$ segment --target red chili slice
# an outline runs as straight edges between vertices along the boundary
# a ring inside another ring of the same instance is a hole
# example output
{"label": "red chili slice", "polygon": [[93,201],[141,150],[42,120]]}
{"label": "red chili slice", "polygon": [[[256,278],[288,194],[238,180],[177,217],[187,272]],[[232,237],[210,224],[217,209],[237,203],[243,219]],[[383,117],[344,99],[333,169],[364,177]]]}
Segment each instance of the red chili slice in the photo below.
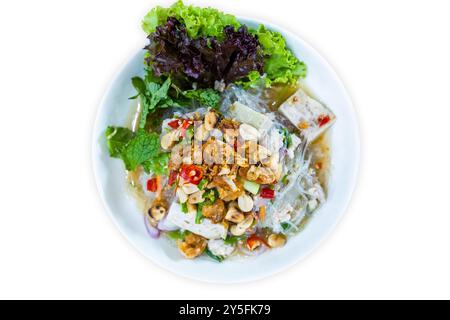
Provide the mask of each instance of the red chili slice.
{"label": "red chili slice", "polygon": [[319,127],[321,127],[325,125],[330,122],[331,119],[329,115],[321,115],[320,117],[319,115],[318,121]]}
{"label": "red chili slice", "polygon": [[171,171],[169,177],[168,183],[171,187],[177,180],[178,174],[179,173],[175,171]]}
{"label": "red chili slice", "polygon": [[156,192],[158,188],[158,185],[157,180],[158,179],[154,178],[147,181],[147,190],[151,192]]}
{"label": "red chili slice", "polygon": [[181,169],[180,176],[186,181],[195,185],[199,184],[203,177],[203,172],[201,168],[195,165],[183,165]]}
{"label": "red chili slice", "polygon": [[184,120],[181,126],[181,137],[183,137],[184,138],[186,134],[187,129],[192,125],[192,121],[190,120]]}
{"label": "red chili slice", "polygon": [[270,245],[262,238],[256,235],[251,235],[247,240],[247,248],[252,251],[259,247],[259,246],[264,245],[269,248],[270,248]]}
{"label": "red chili slice", "polygon": [[261,190],[260,196],[265,199],[274,199],[275,195],[275,191],[271,189],[267,188],[265,188]]}
{"label": "red chili slice", "polygon": [[178,129],[180,126],[180,120],[177,119],[177,120],[172,121],[168,123],[168,127],[169,126],[174,129]]}

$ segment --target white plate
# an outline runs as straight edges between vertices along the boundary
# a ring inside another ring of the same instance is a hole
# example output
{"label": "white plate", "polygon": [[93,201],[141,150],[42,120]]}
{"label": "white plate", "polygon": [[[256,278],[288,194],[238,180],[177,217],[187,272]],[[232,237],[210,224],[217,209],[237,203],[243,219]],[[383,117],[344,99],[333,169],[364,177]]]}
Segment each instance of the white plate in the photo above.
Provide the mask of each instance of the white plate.
{"label": "white plate", "polygon": [[281,271],[293,265],[316,248],[334,228],[346,210],[356,183],[359,163],[360,146],[357,121],[351,101],[341,81],[327,62],[305,42],[293,34],[268,23],[247,19],[239,19],[244,23],[253,27],[258,23],[264,23],[269,29],[281,32],[285,37],[289,46],[297,56],[308,65],[308,76],[304,82],[317,98],[331,108],[337,116],[337,121],[331,131],[332,169],[329,185],[328,201],[315,215],[303,232],[289,239],[285,247],[270,251],[257,257],[228,261],[219,264],[207,258],[201,258],[191,261],[183,258],[176,247],[163,240],[153,240],[146,233],[142,213],[137,209],[134,199],[129,196],[124,177],[124,167],[121,161],[109,157],[104,136],[104,131],[108,125],[124,126],[129,122],[131,102],[127,99],[135,94],[130,81],[131,77],[143,74],[143,50],[134,56],[125,66],[114,80],[104,96],[95,124],[93,139],[93,165],[99,192],[108,212],[118,227],[128,240],[143,254],[156,264],[179,275],[198,280],[217,283],[233,283],[260,279]]}

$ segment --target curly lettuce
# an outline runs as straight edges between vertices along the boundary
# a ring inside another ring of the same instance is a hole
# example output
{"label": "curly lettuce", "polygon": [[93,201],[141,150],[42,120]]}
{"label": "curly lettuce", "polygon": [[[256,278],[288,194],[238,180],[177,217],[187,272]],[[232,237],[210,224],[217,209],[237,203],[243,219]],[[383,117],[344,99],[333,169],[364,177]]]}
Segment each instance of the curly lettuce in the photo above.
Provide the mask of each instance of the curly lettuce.
{"label": "curly lettuce", "polygon": [[307,69],[305,63],[300,61],[287,47],[285,39],[280,33],[266,29],[265,25],[260,25],[258,29],[255,32],[263,49],[265,57],[264,70],[267,76],[265,81],[269,84],[274,83],[291,84],[296,82],[300,78],[306,77]]}
{"label": "curly lettuce", "polygon": [[[235,16],[223,13],[216,9],[210,8],[204,8],[186,5],[180,0],[168,8],[156,7],[149,12],[143,20],[142,25],[143,29],[148,35],[152,35],[157,31],[157,27],[166,24],[169,18],[175,18],[185,26],[188,37],[192,39],[197,39],[203,37],[214,37],[221,41],[227,37],[225,33],[226,27],[231,26],[236,29],[242,26]],[[306,65],[297,58],[287,47],[285,39],[280,33],[269,30],[263,25],[260,25],[258,29],[249,31],[256,36],[260,43],[264,57],[264,80],[267,86],[274,84],[293,84],[300,78],[306,77],[307,70]],[[256,71],[250,71],[245,77],[235,80],[235,82],[244,86],[249,87],[261,83],[261,74]]]}
{"label": "curly lettuce", "polygon": [[210,8],[204,8],[192,6],[187,6],[180,0],[168,8],[165,8],[158,6],[151,10],[144,18],[142,24],[143,30],[148,34],[154,33],[157,27],[166,23],[169,17],[174,17],[185,25],[188,34],[190,38],[194,39],[201,36],[208,37],[215,37],[219,39],[223,39],[224,35],[223,31],[226,26],[232,26],[236,28],[240,27],[241,25],[233,15],[223,13],[216,9]]}
{"label": "curly lettuce", "polygon": [[[165,24],[158,26],[156,31],[149,36],[150,44],[144,49],[148,50],[147,63],[152,69],[153,74],[157,76],[169,76],[180,86],[190,88],[194,82],[201,88],[213,88],[217,82],[228,84],[244,78],[252,71],[263,73],[264,63],[263,53],[257,38],[248,31],[247,27],[243,26],[236,30],[230,25],[223,30],[224,38],[221,42],[214,37],[201,37],[194,40],[188,36],[186,26],[180,21],[173,17],[169,17]],[[187,81],[189,86],[183,85]]]}

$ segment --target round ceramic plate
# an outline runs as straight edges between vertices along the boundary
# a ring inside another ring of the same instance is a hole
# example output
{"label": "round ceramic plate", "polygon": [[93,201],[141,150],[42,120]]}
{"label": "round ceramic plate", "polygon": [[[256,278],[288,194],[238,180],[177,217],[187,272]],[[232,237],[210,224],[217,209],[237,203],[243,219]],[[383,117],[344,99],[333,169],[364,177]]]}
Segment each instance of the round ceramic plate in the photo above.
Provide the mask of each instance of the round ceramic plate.
{"label": "round ceramic plate", "polygon": [[100,194],[107,211],[126,238],[143,254],[156,264],[179,275],[198,280],[217,283],[233,283],[260,279],[281,271],[293,265],[310,253],[329,235],[346,210],[356,183],[359,163],[360,146],[357,121],[351,101],[341,81],[327,62],[305,42],[293,34],[271,24],[251,19],[240,19],[241,22],[254,27],[261,22],[270,29],[281,32],[287,40],[288,45],[298,58],[304,61],[308,67],[308,75],[304,82],[317,99],[329,107],[337,115],[337,121],[330,131],[332,159],[327,203],[316,212],[304,231],[289,239],[285,247],[267,252],[257,257],[241,259],[231,259],[222,263],[217,263],[207,258],[199,258],[195,260],[185,260],[176,247],[168,241],[151,239],[146,232],[142,213],[138,210],[135,201],[128,192],[122,161],[109,158],[104,131],[108,125],[125,126],[129,123],[131,102],[127,99],[135,94],[130,79],[134,76],[143,74],[143,50],[134,56],[125,66],[115,78],[106,93],[100,107],[96,121],[93,136],[93,163],[96,180]]}

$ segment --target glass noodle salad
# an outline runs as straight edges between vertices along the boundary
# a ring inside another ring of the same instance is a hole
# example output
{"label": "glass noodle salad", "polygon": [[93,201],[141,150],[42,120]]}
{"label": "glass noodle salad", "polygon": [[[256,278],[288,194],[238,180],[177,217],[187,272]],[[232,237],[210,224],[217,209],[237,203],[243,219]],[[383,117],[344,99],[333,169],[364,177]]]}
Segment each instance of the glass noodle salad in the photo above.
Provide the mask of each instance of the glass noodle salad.
{"label": "glass noodle salad", "polygon": [[156,7],[145,16],[142,26],[148,37],[143,64],[143,76],[130,79],[137,93],[133,96],[137,106],[134,121],[126,127],[108,127],[105,132],[110,155],[123,161],[131,191],[144,215],[145,226],[151,237],[167,239],[175,244],[183,256],[189,259],[205,256],[219,262],[227,259],[257,255],[283,246],[305,227],[315,211],[325,203],[330,154],[326,132],[336,120],[335,115],[323,104],[311,97],[301,80],[306,77],[306,65],[289,50],[282,35],[263,26],[252,28],[241,23],[233,16],[214,9],[189,6],[180,1],[168,8]]}

